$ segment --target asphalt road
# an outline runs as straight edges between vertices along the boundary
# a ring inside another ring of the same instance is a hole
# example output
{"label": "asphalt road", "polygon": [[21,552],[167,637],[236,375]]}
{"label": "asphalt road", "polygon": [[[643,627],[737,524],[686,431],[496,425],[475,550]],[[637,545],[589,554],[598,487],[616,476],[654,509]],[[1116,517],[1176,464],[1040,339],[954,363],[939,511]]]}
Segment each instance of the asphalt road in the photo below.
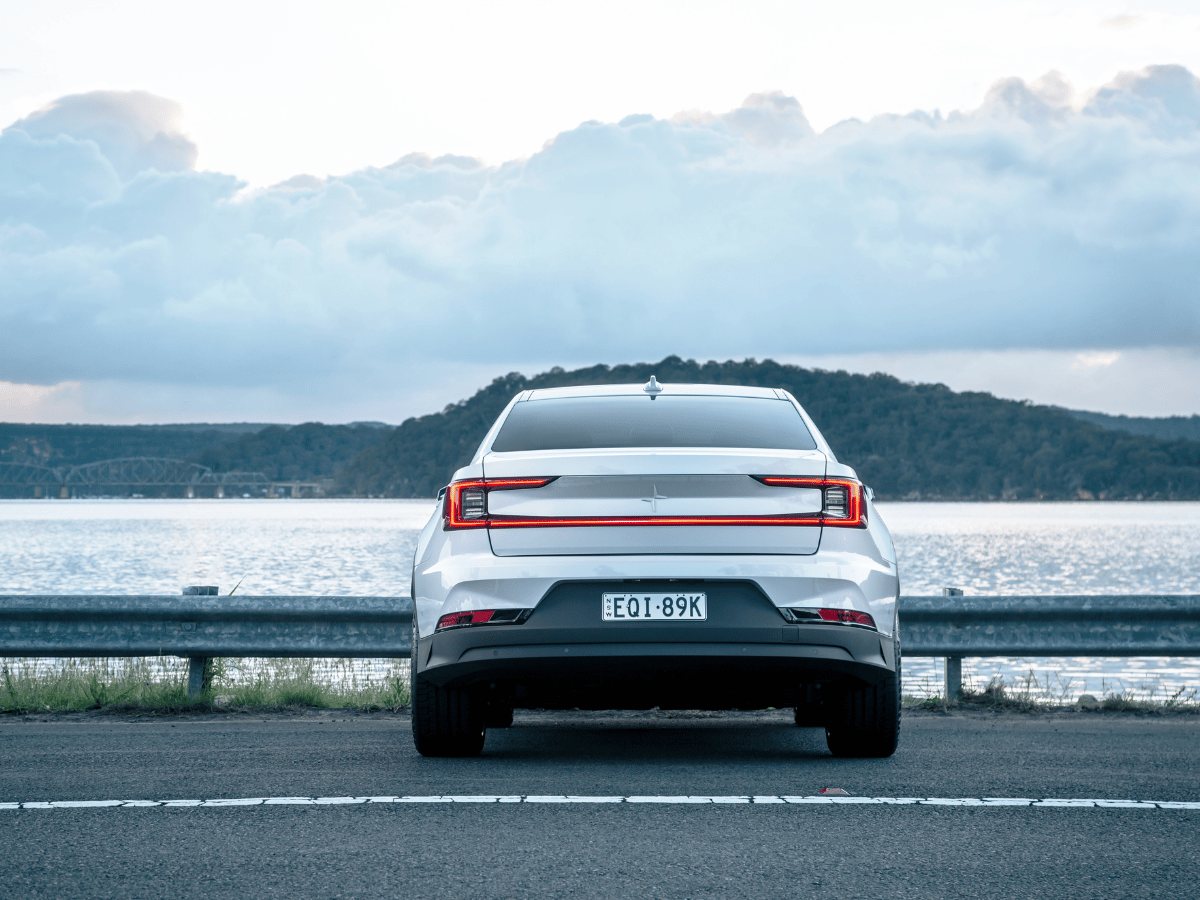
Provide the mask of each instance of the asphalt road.
{"label": "asphalt road", "polygon": [[[393,897],[470,898],[567,897],[1031,897],[1199,897],[1200,893],[1200,810],[928,807],[924,806],[365,804],[350,806],[0,810],[0,897]],[[784,714],[728,714],[701,718],[660,714],[521,714],[512,730],[490,732],[483,758],[427,761],[413,752],[406,716],[311,713],[267,718],[231,715],[130,719],[92,716],[0,719],[0,801],[481,794],[634,795],[805,795],[836,786],[858,796],[1090,798],[1200,801],[1200,718],[906,714],[900,751],[889,760],[851,761],[830,758],[820,731],[795,729]]]}

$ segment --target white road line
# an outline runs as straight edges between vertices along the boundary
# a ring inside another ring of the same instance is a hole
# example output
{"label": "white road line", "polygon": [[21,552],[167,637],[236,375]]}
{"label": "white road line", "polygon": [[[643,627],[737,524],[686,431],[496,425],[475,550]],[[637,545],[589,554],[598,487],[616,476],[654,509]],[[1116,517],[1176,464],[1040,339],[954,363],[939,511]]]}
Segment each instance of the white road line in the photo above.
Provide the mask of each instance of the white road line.
{"label": "white road line", "polygon": [[325,806],[422,803],[517,804],[607,804],[716,805],[720,804],[849,805],[939,806],[987,808],[1004,807],[1200,810],[1200,801],[1139,801],[1123,799],[1023,798],[904,798],[836,796],[747,795],[743,796],[660,796],[648,795],[626,796],[518,795],[441,795],[407,796],[382,795],[375,796],[219,798],[175,800],[105,800],[0,802],[0,810],[45,809],[180,807],[243,807],[285,805]]}

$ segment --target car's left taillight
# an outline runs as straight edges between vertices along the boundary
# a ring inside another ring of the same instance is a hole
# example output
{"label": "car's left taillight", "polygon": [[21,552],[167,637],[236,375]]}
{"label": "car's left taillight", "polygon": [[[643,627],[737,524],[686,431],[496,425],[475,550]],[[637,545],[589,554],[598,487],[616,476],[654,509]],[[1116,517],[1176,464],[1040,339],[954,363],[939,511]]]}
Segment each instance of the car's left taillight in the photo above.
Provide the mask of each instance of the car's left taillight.
{"label": "car's left taillight", "polygon": [[820,515],[820,524],[827,526],[867,528],[867,513],[863,484],[853,479],[836,477],[810,478],[783,476],[764,476],[757,479],[766,485],[779,487],[814,488],[821,490],[822,509]]}
{"label": "car's left taillight", "polygon": [[449,629],[466,627],[478,625],[493,625],[522,624],[532,611],[532,609],[505,609],[469,610],[446,614],[439,618],[435,630],[439,632]]}
{"label": "car's left taillight", "polygon": [[472,479],[455,482],[448,486],[443,506],[444,528],[450,530],[486,527],[488,523],[487,496],[492,491],[536,488],[543,487],[555,479],[544,477],[529,477],[531,478]]}

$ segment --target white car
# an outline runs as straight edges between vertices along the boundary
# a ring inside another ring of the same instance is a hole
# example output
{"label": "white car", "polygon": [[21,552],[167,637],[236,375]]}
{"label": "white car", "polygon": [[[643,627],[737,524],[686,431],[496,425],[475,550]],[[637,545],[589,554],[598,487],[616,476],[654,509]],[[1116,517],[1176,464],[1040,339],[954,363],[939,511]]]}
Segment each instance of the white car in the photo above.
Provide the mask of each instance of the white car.
{"label": "white car", "polygon": [[511,725],[513,709],[750,709],[795,707],[797,725],[825,727],[828,747],[836,756],[890,756],[897,746],[900,718],[899,580],[892,539],[853,470],[839,462],[801,405],[786,391],[732,386],[659,384],[654,377],[645,385],[594,386],[521,392],[500,415],[469,464],[456,472],[418,542],[413,570],[412,723],[416,749],[425,756],[471,756],[481,752],[487,729]]}

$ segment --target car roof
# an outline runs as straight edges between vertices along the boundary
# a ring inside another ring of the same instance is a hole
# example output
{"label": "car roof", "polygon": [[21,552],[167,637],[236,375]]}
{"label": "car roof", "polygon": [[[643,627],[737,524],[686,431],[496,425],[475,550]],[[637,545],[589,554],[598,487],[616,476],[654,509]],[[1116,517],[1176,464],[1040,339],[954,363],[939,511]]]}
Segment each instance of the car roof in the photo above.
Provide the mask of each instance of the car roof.
{"label": "car roof", "polygon": [[[785,393],[777,389],[745,386],[705,384],[682,384],[657,382],[660,389],[659,396],[670,395],[719,396],[770,399],[785,399]],[[539,400],[559,398],[611,396],[645,396],[644,383],[634,384],[592,385],[531,390],[521,400]]]}

